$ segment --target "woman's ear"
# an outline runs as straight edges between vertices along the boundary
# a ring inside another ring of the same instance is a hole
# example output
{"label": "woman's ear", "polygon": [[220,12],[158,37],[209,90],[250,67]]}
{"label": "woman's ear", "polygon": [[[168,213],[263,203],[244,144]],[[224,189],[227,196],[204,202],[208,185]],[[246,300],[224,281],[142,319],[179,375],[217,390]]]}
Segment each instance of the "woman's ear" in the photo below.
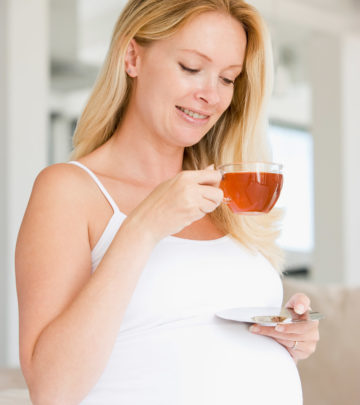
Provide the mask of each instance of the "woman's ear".
{"label": "woman's ear", "polygon": [[125,59],[125,65],[126,73],[131,77],[135,77],[138,75],[139,61],[139,46],[134,39],[132,39],[129,44],[126,52]]}

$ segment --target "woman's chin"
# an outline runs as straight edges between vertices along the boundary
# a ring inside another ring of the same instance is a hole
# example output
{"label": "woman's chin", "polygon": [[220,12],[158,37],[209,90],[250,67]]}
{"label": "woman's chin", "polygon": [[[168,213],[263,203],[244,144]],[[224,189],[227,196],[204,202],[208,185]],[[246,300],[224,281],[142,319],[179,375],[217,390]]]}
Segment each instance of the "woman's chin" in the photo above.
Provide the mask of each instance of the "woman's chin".
{"label": "woman's chin", "polygon": [[178,145],[184,147],[189,147],[194,145],[198,143],[206,134],[206,132],[199,133],[199,131],[190,131],[192,132],[185,130],[181,131],[177,131],[176,133],[172,133],[174,134],[174,138],[173,138]]}

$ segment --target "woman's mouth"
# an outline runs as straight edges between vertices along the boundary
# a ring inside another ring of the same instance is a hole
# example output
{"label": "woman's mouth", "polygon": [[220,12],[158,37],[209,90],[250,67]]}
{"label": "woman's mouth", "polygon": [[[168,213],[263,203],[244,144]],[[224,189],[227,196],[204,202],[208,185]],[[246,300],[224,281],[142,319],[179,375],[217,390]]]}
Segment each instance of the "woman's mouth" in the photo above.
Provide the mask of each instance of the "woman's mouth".
{"label": "woman's mouth", "polygon": [[183,107],[177,106],[176,105],[177,110],[182,114],[180,115],[188,121],[193,123],[197,122],[198,123],[203,123],[207,122],[210,116]]}

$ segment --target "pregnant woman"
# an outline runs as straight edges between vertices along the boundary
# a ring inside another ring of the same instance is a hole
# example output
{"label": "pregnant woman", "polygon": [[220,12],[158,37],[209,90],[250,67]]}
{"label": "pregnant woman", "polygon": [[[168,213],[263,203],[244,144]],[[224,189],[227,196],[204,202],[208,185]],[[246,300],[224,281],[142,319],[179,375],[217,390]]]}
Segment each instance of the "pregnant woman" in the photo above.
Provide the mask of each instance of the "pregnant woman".
{"label": "pregnant woman", "polygon": [[[296,362],[314,352],[318,336],[318,322],[285,325],[283,330],[254,326],[252,331],[244,324],[219,319],[214,314],[219,310],[231,307],[281,306],[283,293],[280,275],[281,254],[275,244],[278,216],[276,211],[255,217],[233,214],[222,202],[223,194],[219,187],[221,174],[211,166],[236,161],[270,160],[265,135],[265,106],[270,93],[271,75],[270,43],[263,21],[254,8],[240,0],[131,0],[125,7],[116,25],[107,58],[76,129],[72,161],[47,167],[37,176],[19,234],[16,252],[16,269],[20,316],[20,350],[21,364],[34,405],[236,405],[256,404],[297,405],[303,402]],[[309,298],[297,293],[287,304],[301,314],[309,308]]]}

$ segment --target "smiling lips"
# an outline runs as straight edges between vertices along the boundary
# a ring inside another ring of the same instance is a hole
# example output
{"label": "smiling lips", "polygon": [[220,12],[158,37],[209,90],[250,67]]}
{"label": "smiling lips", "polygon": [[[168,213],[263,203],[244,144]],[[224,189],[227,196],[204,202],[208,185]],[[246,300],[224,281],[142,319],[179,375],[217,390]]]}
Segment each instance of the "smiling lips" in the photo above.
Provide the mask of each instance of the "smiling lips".
{"label": "smiling lips", "polygon": [[198,112],[193,111],[179,106],[176,106],[177,109],[181,111],[186,115],[194,119],[201,120],[205,120],[209,118],[209,115],[205,115]]}

